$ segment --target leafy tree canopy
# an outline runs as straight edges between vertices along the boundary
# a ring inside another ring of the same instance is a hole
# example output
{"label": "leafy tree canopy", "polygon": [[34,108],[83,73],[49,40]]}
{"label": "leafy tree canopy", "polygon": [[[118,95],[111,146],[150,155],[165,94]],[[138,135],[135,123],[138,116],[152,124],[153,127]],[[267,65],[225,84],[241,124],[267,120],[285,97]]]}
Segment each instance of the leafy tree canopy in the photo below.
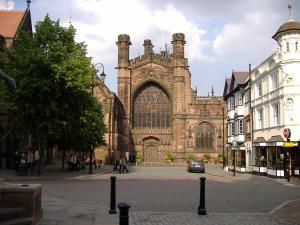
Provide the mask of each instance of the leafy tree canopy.
{"label": "leafy tree canopy", "polygon": [[14,90],[7,89],[0,82],[0,107],[5,106],[9,111],[11,116],[14,120],[18,136],[22,138],[30,133],[34,138],[44,140],[52,145],[57,145],[63,149],[87,149],[91,144],[96,145],[103,144],[103,134],[105,129],[101,106],[90,92],[92,81],[95,71],[90,59],[87,55],[86,44],[75,42],[75,37],[76,31],[72,25],[66,28],[61,26],[59,21],[54,21],[47,15],[43,21],[37,22],[34,33],[30,35],[24,32],[18,33],[16,48],[6,49],[4,54],[0,56],[0,66],[4,71],[15,79],[18,87]]}

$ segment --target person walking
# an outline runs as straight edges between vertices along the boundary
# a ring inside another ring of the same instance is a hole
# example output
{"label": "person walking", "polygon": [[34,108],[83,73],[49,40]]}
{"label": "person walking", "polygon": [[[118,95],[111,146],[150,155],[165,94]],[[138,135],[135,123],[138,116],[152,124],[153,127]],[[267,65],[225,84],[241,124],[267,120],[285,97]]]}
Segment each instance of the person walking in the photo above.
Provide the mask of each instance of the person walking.
{"label": "person walking", "polygon": [[27,165],[30,172],[31,173],[33,173],[34,161],[34,155],[31,149],[30,148],[27,154]]}
{"label": "person walking", "polygon": [[37,174],[38,176],[40,173],[40,165],[41,167],[40,163],[41,165],[40,159],[40,155],[38,150],[36,150],[34,154],[34,163],[36,168]]}
{"label": "person walking", "polygon": [[17,152],[16,150],[14,159],[15,161],[15,172],[18,172],[18,170],[20,162],[20,156],[18,150]]}
{"label": "person walking", "polygon": [[127,174],[128,172],[127,165],[127,161],[125,157],[123,160],[123,166],[122,171],[124,174],[125,170]]}
{"label": "person walking", "polygon": [[118,171],[118,161],[116,160],[114,160],[113,165],[113,171],[116,172]]}
{"label": "person walking", "polygon": [[123,163],[121,158],[119,161],[119,173],[122,173],[123,167]]}

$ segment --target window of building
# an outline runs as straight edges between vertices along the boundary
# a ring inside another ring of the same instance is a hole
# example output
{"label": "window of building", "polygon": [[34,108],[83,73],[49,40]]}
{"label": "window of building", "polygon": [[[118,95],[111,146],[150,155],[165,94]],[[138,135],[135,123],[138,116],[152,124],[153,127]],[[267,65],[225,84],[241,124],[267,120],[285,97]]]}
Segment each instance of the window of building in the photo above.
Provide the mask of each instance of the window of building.
{"label": "window of building", "polygon": [[234,96],[231,97],[230,108],[231,110],[234,109],[234,99],[235,101]]}
{"label": "window of building", "polygon": [[239,106],[243,105],[243,96],[241,92],[239,92],[238,95],[238,104]]}
{"label": "window of building", "polygon": [[165,91],[157,84],[152,81],[144,86],[139,90],[134,98],[133,109],[133,127],[136,128],[169,128],[171,127],[171,112],[172,114],[171,102]]}
{"label": "window of building", "polygon": [[211,150],[213,149],[214,133],[214,129],[212,125],[207,122],[202,122],[197,128],[195,135],[196,150]]}
{"label": "window of building", "polygon": [[289,46],[289,42],[286,43],[286,49],[288,53],[290,50]]}
{"label": "window of building", "polygon": [[247,121],[246,124],[247,133],[250,133],[251,131],[251,121]]}
{"label": "window of building", "polygon": [[256,128],[261,129],[263,128],[263,109],[261,108],[257,110],[257,115],[258,123],[258,127]]}
{"label": "window of building", "polygon": [[231,108],[231,100],[230,96],[227,100],[227,110],[229,111]]}
{"label": "window of building", "polygon": [[277,89],[279,87],[278,76],[277,72],[275,72],[270,75],[271,85],[271,89],[272,91]]}
{"label": "window of building", "polygon": [[295,42],[295,50],[298,51],[298,42]]}
{"label": "window of building", "polygon": [[229,124],[228,122],[228,136],[234,136],[234,122],[230,122]]}
{"label": "window of building", "polygon": [[243,130],[243,121],[241,118],[238,123],[239,123],[239,129],[238,127],[239,131],[239,134],[243,134],[244,133]]}
{"label": "window of building", "polygon": [[245,103],[249,102],[250,100],[250,89],[247,89],[245,92],[244,97],[245,95]]}
{"label": "window of building", "polygon": [[261,97],[263,95],[262,82],[260,82],[259,84],[258,82],[257,89],[258,97]]}
{"label": "window of building", "polygon": [[243,133],[243,120],[241,119],[237,120],[235,122],[235,127],[236,135],[244,134]]}
{"label": "window of building", "polygon": [[279,104],[277,103],[272,105],[273,117],[273,124],[274,126],[278,126],[280,121],[279,122],[279,118],[280,120],[279,115],[280,117]]}

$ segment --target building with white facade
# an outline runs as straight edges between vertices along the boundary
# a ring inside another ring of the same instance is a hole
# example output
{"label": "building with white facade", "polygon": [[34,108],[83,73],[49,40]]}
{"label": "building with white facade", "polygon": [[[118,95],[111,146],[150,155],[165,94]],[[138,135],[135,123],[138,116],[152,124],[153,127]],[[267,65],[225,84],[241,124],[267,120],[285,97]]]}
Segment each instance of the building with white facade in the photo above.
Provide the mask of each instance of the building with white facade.
{"label": "building with white facade", "polygon": [[[246,98],[245,91],[249,78],[249,72],[241,72],[233,71],[230,79],[226,79],[225,84],[223,96],[225,102],[227,106],[227,145],[226,143],[227,149],[228,169],[241,172],[246,172],[246,164],[249,160],[246,159],[245,136],[246,133],[245,128],[245,122],[244,118],[245,110],[245,103],[249,103],[250,99]],[[247,97],[249,97],[249,92],[247,92]],[[250,111],[247,108],[246,112]]]}
{"label": "building with white facade", "polygon": [[[300,159],[300,151],[299,147],[300,133],[300,45],[300,23],[295,21],[290,20],[283,24],[274,35],[273,39],[277,41],[278,47],[277,51],[251,71],[251,92],[253,116],[253,152],[252,157],[253,171],[269,175],[283,177],[289,169],[291,175],[299,175]],[[287,135],[290,132],[290,136],[287,140],[283,134],[285,128]]]}

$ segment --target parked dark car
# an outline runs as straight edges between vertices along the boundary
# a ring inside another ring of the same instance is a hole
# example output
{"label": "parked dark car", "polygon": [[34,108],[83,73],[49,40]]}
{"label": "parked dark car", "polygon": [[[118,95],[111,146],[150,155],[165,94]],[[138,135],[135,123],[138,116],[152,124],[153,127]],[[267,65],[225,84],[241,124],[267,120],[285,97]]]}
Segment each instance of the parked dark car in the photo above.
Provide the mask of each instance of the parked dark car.
{"label": "parked dark car", "polygon": [[188,163],[187,171],[190,172],[196,172],[205,173],[205,166],[203,161],[201,160],[193,160]]}

